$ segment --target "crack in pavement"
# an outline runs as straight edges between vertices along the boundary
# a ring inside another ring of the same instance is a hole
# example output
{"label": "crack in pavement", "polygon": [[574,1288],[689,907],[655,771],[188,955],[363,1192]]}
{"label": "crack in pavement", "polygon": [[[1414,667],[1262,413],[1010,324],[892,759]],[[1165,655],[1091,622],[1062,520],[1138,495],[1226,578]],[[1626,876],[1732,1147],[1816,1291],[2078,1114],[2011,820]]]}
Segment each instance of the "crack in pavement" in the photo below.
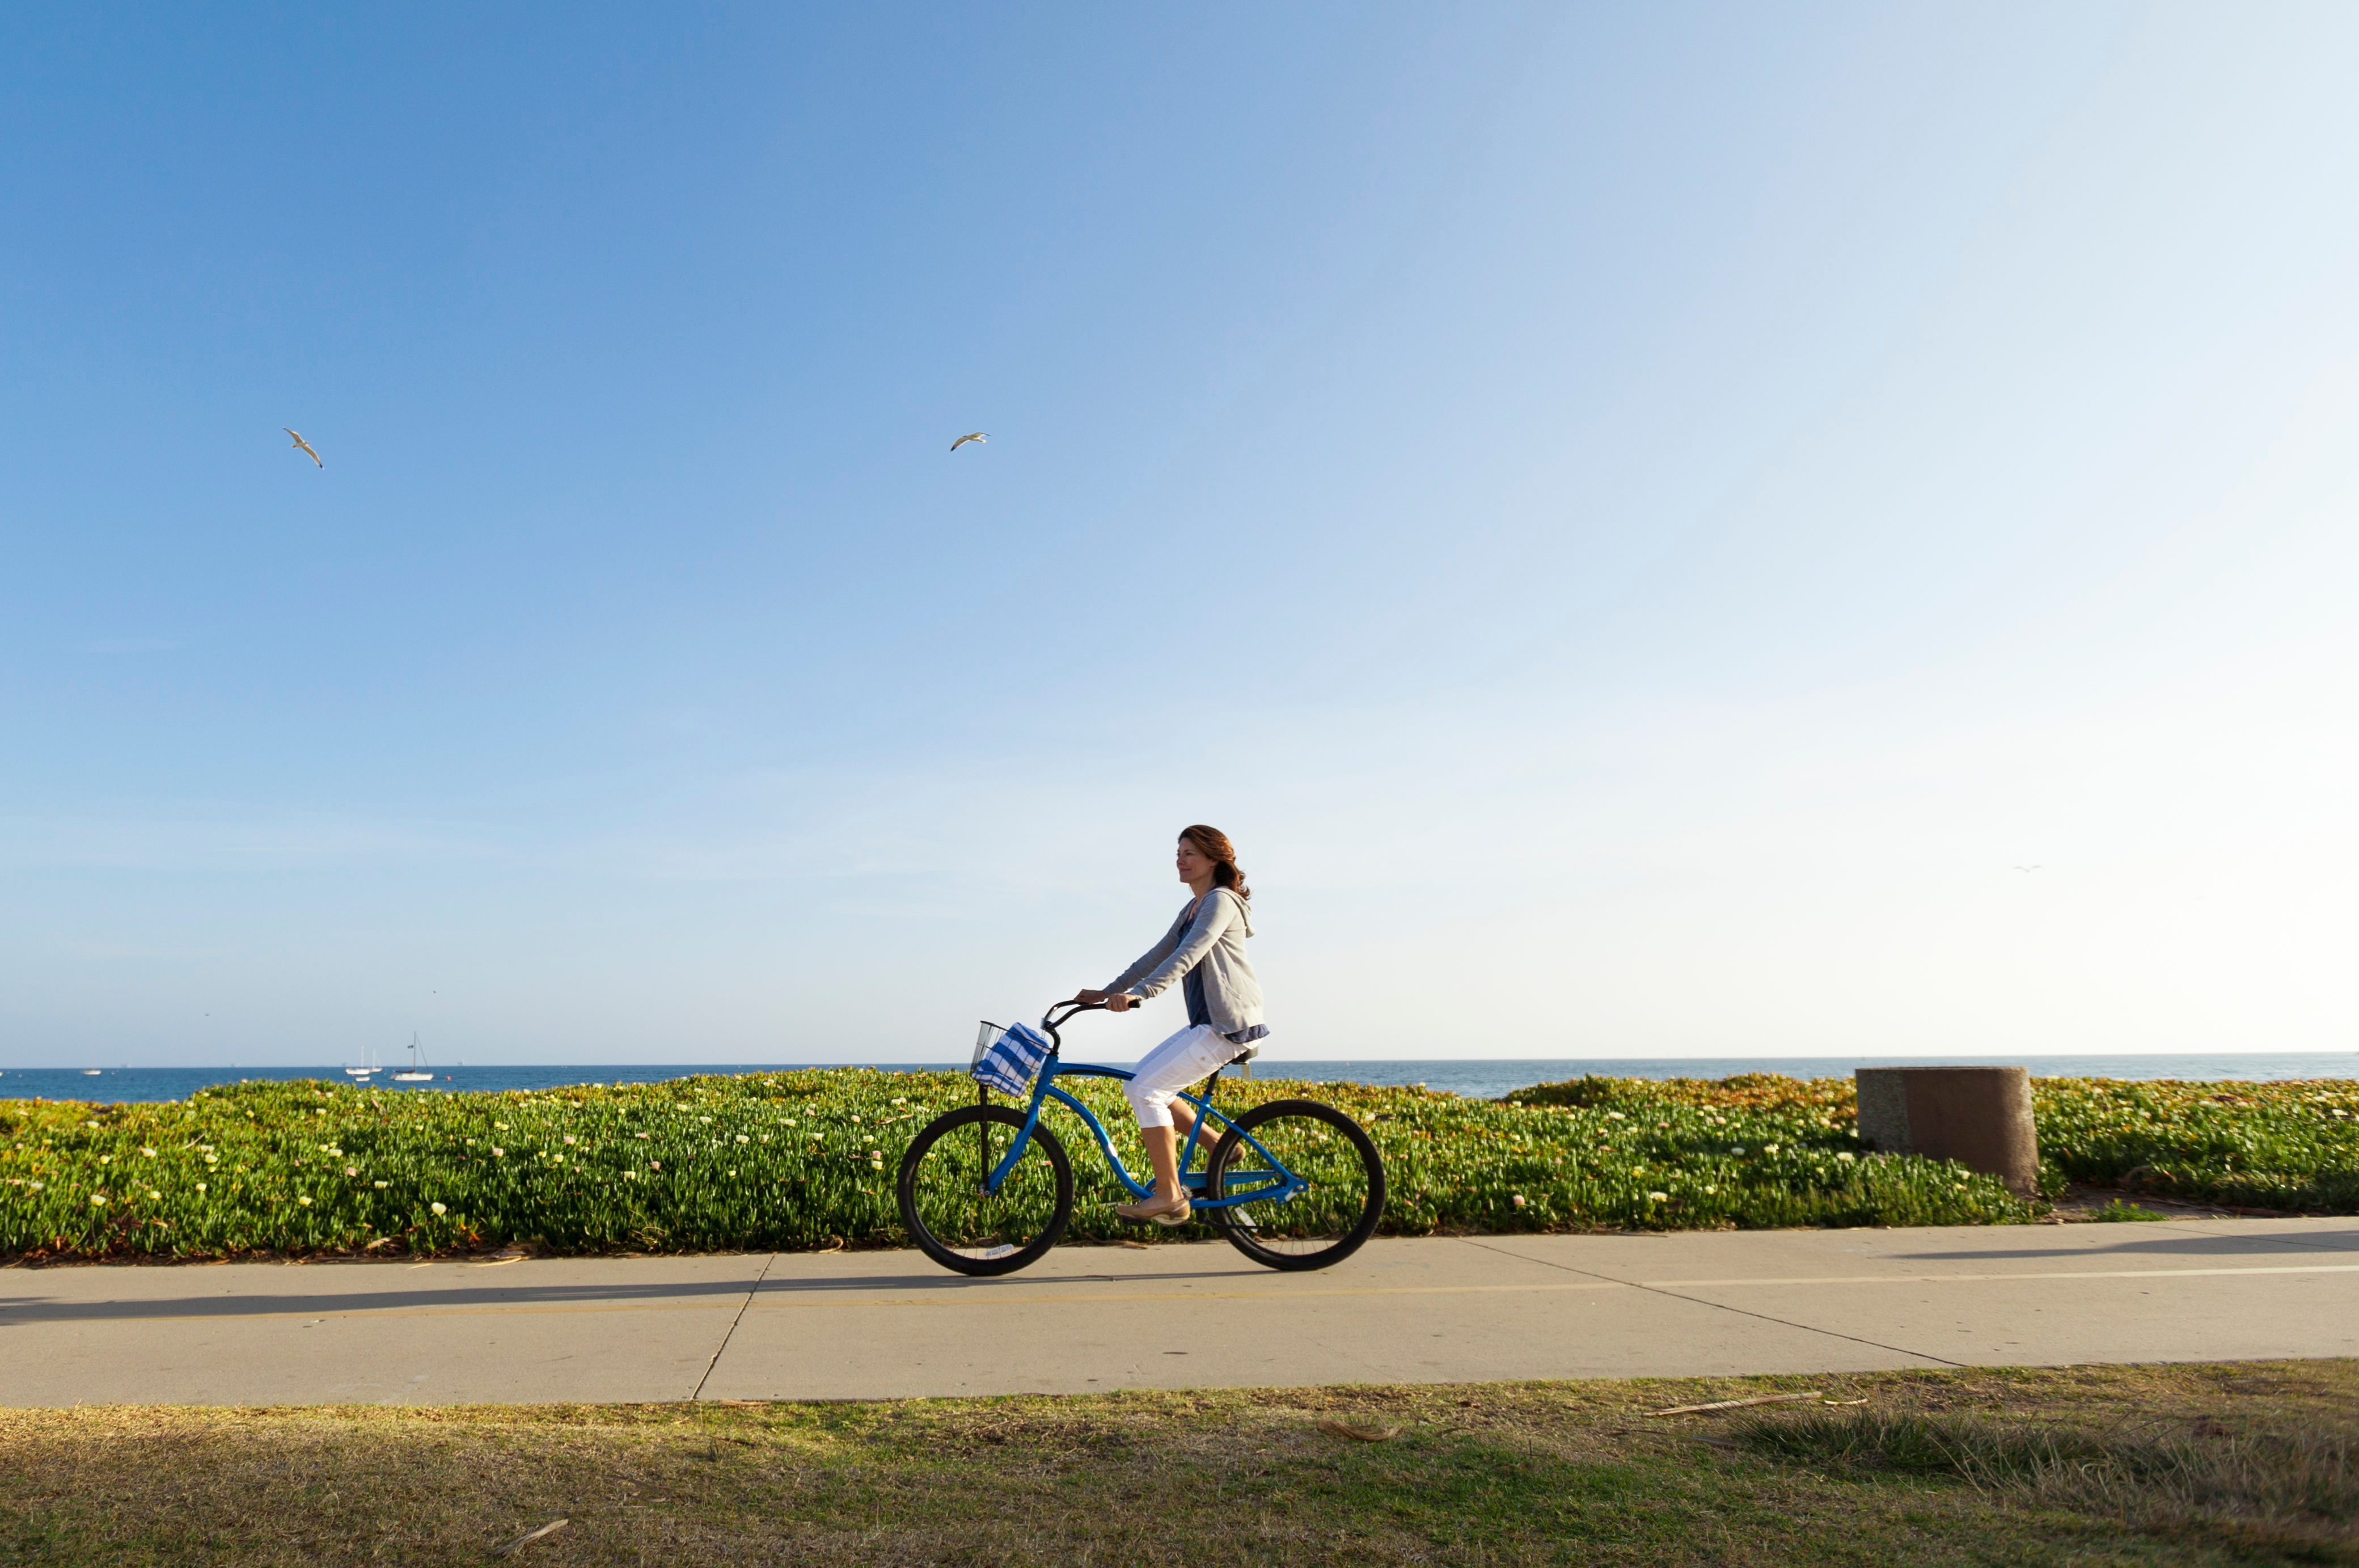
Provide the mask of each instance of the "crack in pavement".
{"label": "crack in pavement", "polygon": [[690,1398],[691,1402],[701,1399],[701,1393],[743,1318],[771,1269],[777,1263],[778,1255],[773,1251],[766,1258],[757,1278],[747,1289],[746,1295]]}
{"label": "crack in pavement", "polygon": [[1893,1353],[1932,1361],[1947,1367],[1962,1367],[1970,1365],[1927,1352],[1879,1342],[1685,1294],[1663,1286],[1625,1279],[1547,1259],[1530,1258],[1465,1237],[1466,1244],[1497,1255],[1624,1286],[1814,1334],[1833,1337]]}

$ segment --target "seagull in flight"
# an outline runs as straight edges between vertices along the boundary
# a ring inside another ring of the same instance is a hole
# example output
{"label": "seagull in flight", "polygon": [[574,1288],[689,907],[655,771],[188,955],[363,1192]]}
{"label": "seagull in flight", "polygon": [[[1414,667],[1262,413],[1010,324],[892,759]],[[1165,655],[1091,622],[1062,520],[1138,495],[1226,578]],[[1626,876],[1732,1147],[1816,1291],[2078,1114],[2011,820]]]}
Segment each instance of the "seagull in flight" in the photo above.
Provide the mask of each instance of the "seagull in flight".
{"label": "seagull in flight", "polygon": [[983,443],[987,441],[987,433],[977,431],[962,436],[955,441],[950,450],[953,452],[962,446],[971,442]]}
{"label": "seagull in flight", "polygon": [[2037,872],[2044,867],[2040,865],[2017,865],[2013,868],[2019,872],[2024,873]]}
{"label": "seagull in flight", "polygon": [[316,452],[299,434],[286,427],[282,427],[283,430],[290,436],[294,449],[299,449],[310,457],[317,466],[323,468],[323,463]]}

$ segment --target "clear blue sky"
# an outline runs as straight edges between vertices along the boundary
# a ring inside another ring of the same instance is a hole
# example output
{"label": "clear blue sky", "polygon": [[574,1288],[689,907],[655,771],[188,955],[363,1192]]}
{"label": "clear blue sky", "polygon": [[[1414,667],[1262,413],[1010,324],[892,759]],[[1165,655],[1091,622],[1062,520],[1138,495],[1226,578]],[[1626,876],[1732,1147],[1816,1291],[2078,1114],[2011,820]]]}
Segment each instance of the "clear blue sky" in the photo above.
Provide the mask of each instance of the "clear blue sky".
{"label": "clear blue sky", "polygon": [[[12,6],[0,33],[0,1064],[332,1062],[408,1040],[467,1062],[932,1059],[1131,958],[1178,907],[1168,846],[1190,820],[1229,830],[1253,875],[1277,1057],[2350,1049],[2359,851],[2359,10],[2339,5],[1367,6],[1213,7],[120,9]],[[1177,1023],[1165,1005],[1091,1037],[1120,1056]]]}

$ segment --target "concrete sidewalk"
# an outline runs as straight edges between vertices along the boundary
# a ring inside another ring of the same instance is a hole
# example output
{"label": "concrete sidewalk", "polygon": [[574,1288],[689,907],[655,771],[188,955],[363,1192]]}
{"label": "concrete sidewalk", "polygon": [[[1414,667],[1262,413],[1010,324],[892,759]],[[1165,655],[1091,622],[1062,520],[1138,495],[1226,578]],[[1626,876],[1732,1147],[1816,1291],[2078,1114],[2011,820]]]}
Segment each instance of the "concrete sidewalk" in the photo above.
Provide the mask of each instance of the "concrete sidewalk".
{"label": "concrete sidewalk", "polygon": [[978,1281],[943,1272],[913,1252],[483,1262],[0,1269],[0,1406],[97,1403],[527,1402],[904,1397],[1158,1388],[1838,1371],[1910,1367],[2359,1356],[2359,1220],[2333,1219],[1965,1228],[1379,1240],[1332,1271],[1287,1276],[1258,1269],[1223,1245],[1064,1247],[1023,1275]]}

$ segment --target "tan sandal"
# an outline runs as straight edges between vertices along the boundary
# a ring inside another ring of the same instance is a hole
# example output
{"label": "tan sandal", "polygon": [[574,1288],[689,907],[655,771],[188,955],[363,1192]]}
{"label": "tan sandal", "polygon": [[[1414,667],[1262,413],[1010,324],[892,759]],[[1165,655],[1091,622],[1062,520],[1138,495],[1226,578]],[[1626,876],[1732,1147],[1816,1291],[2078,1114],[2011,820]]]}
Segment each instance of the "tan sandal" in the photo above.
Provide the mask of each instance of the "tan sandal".
{"label": "tan sandal", "polygon": [[1116,1205],[1113,1211],[1118,1218],[1133,1223],[1151,1222],[1167,1226],[1177,1226],[1190,1222],[1192,1211],[1191,1200],[1184,1193],[1175,1199],[1151,1198],[1144,1202]]}

